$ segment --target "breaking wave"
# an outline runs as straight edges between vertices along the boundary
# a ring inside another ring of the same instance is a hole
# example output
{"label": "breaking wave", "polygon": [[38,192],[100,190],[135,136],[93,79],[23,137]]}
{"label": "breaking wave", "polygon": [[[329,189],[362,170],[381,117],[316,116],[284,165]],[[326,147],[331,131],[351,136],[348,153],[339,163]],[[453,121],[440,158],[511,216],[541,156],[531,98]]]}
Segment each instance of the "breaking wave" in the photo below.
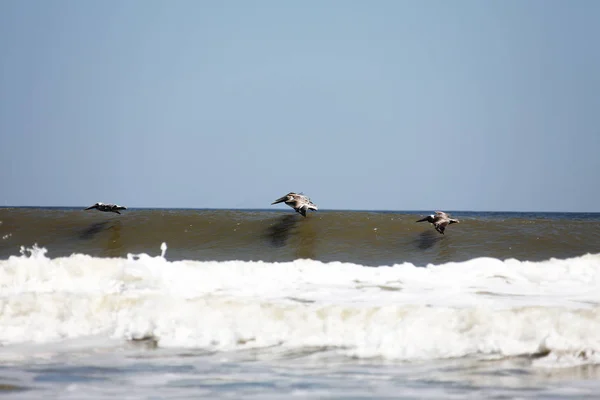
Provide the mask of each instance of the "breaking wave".
{"label": "breaking wave", "polygon": [[574,258],[529,262],[484,258],[420,267],[407,263],[387,267],[371,268],[357,264],[299,259],[291,262],[231,261],[168,261],[165,257],[166,247],[164,243],[160,255],[129,255],[125,258],[101,258],[80,254],[50,259],[43,248],[22,249],[22,255],[0,260],[0,343],[5,346],[27,343],[46,343],[99,335],[111,340],[152,340],[160,347],[196,348],[211,351],[232,351],[252,349],[266,352],[318,348],[358,358],[376,357],[393,360],[420,360],[475,356],[507,357],[528,355],[541,365],[557,366],[578,363],[597,363],[600,359],[600,254],[590,254]]}

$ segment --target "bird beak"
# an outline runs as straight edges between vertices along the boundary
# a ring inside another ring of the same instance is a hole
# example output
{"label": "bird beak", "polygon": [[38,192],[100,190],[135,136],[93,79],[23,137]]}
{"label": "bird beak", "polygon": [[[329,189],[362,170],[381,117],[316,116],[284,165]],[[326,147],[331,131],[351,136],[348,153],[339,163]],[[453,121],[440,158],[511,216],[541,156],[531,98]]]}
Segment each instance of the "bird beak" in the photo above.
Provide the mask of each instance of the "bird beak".
{"label": "bird beak", "polygon": [[283,202],[287,200],[288,196],[286,196],[288,195],[284,196],[276,200],[272,203],[270,204],[272,205],[277,204]]}
{"label": "bird beak", "polygon": [[117,209],[120,210],[125,210],[128,208],[124,206],[118,206]]}
{"label": "bird beak", "polygon": [[96,208],[96,205],[93,205],[89,207],[84,210],[88,210]]}
{"label": "bird beak", "polygon": [[427,217],[423,218],[419,220],[415,221],[418,222],[422,222],[427,221]]}

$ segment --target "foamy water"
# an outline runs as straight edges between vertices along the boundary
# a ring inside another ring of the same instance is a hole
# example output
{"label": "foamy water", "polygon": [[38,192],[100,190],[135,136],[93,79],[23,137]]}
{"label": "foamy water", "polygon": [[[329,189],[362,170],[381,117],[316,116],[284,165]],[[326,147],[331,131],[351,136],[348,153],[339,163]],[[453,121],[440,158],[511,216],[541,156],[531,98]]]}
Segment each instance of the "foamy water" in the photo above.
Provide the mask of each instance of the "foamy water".
{"label": "foamy water", "polygon": [[0,262],[0,341],[4,359],[18,360],[23,357],[22,345],[61,343],[93,337],[113,341],[152,339],[158,347],[223,352],[252,350],[267,353],[323,348],[342,357],[396,361],[426,361],[467,357],[532,357],[532,366],[555,368],[598,363],[600,350],[600,255],[587,255],[571,259],[530,262],[485,258],[420,268],[408,263],[376,268],[347,263],[325,263],[308,260],[280,263],[230,261],[226,262],[169,261],[165,245],[160,256],[132,255],[126,258],[97,258],[81,255],[52,259],[46,258],[44,249],[35,248]]}

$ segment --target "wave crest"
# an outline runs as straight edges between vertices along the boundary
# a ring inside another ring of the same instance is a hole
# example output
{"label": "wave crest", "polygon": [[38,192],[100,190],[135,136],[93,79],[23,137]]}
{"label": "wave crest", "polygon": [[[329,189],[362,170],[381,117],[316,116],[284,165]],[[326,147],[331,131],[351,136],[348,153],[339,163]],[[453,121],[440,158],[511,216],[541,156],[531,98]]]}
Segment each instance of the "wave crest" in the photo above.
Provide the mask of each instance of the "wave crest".
{"label": "wave crest", "polygon": [[22,249],[22,255],[0,261],[0,324],[7,329],[0,330],[0,342],[5,345],[27,342],[45,342],[96,335],[131,340],[152,338],[158,346],[196,348],[218,351],[250,349],[284,349],[327,348],[352,357],[379,357],[398,360],[431,359],[482,355],[539,357],[537,364],[596,363],[600,352],[600,255],[587,255],[571,259],[528,262],[482,258],[419,268],[410,263],[378,268],[339,262],[326,263],[303,259],[281,263],[237,261],[167,261],[165,256],[167,245],[163,243],[160,256],[130,255],[126,258],[100,258],[79,254],[49,260],[45,248]]}

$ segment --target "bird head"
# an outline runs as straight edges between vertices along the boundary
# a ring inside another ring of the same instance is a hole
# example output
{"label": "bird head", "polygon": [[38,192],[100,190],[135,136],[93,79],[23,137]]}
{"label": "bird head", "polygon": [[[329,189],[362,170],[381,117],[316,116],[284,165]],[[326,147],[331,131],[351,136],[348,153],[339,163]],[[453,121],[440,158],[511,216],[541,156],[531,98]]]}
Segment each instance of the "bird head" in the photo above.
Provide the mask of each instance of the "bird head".
{"label": "bird head", "polygon": [[292,199],[292,195],[295,193],[291,192],[286,195],[276,200],[272,203],[270,204],[277,204],[282,202],[286,202]]}
{"label": "bird head", "polygon": [[85,209],[85,210],[96,209],[101,205],[104,203],[98,202],[93,205]]}

